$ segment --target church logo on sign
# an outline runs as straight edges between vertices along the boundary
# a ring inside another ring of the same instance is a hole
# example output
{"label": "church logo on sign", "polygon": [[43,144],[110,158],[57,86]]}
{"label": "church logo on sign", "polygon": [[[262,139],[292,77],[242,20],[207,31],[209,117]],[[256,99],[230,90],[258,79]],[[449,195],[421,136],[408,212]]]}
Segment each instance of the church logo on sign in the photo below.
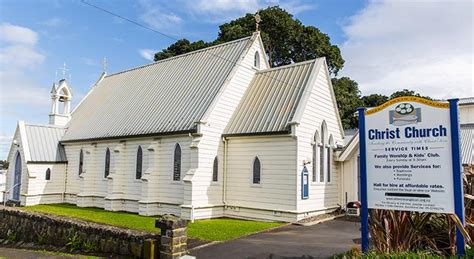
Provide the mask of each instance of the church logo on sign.
{"label": "church logo on sign", "polygon": [[389,123],[395,126],[403,126],[411,124],[416,124],[421,121],[421,108],[416,108],[410,103],[402,103],[398,105],[397,105],[394,110],[390,111],[389,112]]}

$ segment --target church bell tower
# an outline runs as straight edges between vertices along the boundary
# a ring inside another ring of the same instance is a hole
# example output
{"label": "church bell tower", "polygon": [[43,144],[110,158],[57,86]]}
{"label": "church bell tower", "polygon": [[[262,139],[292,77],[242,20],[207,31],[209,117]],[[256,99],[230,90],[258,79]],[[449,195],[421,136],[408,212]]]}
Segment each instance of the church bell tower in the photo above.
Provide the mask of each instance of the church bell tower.
{"label": "church bell tower", "polygon": [[49,124],[53,125],[62,126],[66,125],[70,119],[72,94],[72,90],[65,78],[58,81],[58,82],[53,84],[51,92],[52,105],[51,106],[51,111],[49,115]]}

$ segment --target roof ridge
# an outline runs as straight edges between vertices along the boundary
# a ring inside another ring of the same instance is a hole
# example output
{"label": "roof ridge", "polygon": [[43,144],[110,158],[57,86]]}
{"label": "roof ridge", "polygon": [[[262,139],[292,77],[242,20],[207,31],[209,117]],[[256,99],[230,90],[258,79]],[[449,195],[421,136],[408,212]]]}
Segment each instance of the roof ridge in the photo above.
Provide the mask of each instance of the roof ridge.
{"label": "roof ridge", "polygon": [[180,58],[201,52],[216,48],[246,40],[250,39],[253,36],[248,36],[246,37],[227,42],[215,45],[200,49],[189,52],[175,56],[171,57],[161,60],[147,64],[134,67],[108,75],[107,75],[103,78],[107,78],[110,77],[124,73],[143,68],[150,66],[159,64],[168,61],[175,59]]}
{"label": "roof ridge", "polygon": [[270,68],[258,71],[255,73],[258,74],[268,72],[276,70],[288,68],[296,66],[305,65],[309,63],[312,63],[318,60],[323,58],[315,58],[317,59],[313,59],[300,62],[290,64],[281,66],[275,67]]}
{"label": "roof ridge", "polygon": [[25,121],[25,126],[27,126],[42,127],[49,128],[66,129],[66,127],[56,125],[44,124],[36,124],[26,123]]}

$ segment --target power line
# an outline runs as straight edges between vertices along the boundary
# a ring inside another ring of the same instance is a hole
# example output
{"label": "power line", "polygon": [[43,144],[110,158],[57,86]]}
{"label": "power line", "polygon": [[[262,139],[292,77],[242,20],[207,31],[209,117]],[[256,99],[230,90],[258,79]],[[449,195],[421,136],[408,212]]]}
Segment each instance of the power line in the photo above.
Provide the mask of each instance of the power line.
{"label": "power line", "polygon": [[88,2],[84,0],[81,0],[81,2],[87,5],[92,7],[109,14],[116,17],[124,20],[143,28],[159,34],[173,40],[179,40],[173,37],[154,29],[132,20],[120,15],[107,10],[103,8]]}
{"label": "power line", "polygon": [[[150,27],[120,15],[101,7],[88,2],[84,0],[80,0],[83,4],[87,5],[103,12],[131,23],[142,28],[146,29],[155,33],[176,41],[180,40],[167,34],[154,29]],[[245,66],[239,63],[213,53],[203,52],[204,53],[215,57],[231,63],[231,64],[240,66],[240,67],[244,68],[253,72],[254,70],[253,68]],[[268,75],[262,73],[261,75],[265,76],[266,77],[279,82],[284,83],[290,86],[294,85],[289,82],[284,80],[278,79]],[[302,86],[297,86],[295,87],[299,88]]]}

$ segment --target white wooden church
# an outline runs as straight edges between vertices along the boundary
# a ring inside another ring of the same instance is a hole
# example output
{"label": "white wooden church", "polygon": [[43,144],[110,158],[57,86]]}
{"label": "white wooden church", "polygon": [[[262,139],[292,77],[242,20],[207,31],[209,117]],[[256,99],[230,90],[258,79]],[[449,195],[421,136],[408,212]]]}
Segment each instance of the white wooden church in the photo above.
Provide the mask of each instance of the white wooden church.
{"label": "white wooden church", "polygon": [[174,214],[186,219],[229,217],[293,222],[306,217],[329,212],[356,196],[356,191],[350,190],[349,198],[344,186],[357,185],[355,168],[343,173],[344,163],[339,158],[343,145],[344,132],[341,124],[325,58],[274,68],[269,67],[260,35],[257,31],[252,36],[192,52],[110,75],[104,73],[75,108],[71,110],[72,88],[65,79],[54,84],[51,92],[52,104],[48,125],[32,125],[19,120],[8,157],[10,165],[7,175],[7,198],[24,206],[51,203],[69,203],[84,207],[97,207],[115,211],[127,211],[147,215]]}

